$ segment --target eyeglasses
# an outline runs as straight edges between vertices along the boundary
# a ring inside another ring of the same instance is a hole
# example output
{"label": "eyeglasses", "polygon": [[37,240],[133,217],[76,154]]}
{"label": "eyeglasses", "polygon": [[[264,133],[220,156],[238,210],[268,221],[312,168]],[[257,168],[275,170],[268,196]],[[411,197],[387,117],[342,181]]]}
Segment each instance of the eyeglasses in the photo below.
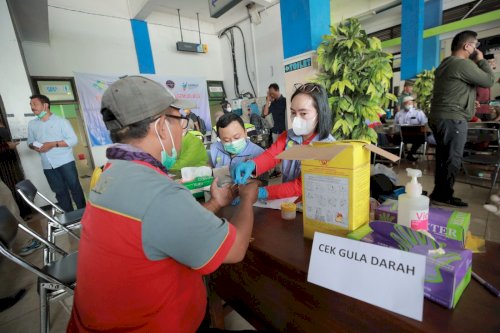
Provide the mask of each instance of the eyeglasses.
{"label": "eyeglasses", "polygon": [[475,48],[477,48],[482,44],[478,41],[474,42],[473,40],[473,42],[469,42],[469,44],[473,44]]}
{"label": "eyeglasses", "polygon": [[164,116],[170,118],[172,118],[180,120],[180,123],[183,129],[187,129],[189,121],[189,120],[190,119],[185,116],[178,116],[165,114]]}
{"label": "eyeglasses", "polygon": [[310,93],[314,91],[320,92],[321,91],[321,87],[319,84],[313,83],[307,83],[305,84],[297,83],[293,85],[295,86],[293,87],[297,90],[296,91],[307,93]]}

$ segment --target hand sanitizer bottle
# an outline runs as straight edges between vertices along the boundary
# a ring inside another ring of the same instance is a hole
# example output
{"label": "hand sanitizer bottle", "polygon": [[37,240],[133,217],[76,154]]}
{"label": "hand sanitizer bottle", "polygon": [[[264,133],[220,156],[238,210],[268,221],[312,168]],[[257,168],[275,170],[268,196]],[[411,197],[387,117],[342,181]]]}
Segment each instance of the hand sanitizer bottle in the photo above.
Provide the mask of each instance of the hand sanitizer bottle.
{"label": "hand sanitizer bottle", "polygon": [[417,177],[422,177],[422,170],[406,168],[409,177],[411,177],[411,181],[407,183],[405,188],[406,192],[398,197],[398,224],[417,230],[428,230],[429,197],[422,195],[422,188],[421,184],[417,182]]}

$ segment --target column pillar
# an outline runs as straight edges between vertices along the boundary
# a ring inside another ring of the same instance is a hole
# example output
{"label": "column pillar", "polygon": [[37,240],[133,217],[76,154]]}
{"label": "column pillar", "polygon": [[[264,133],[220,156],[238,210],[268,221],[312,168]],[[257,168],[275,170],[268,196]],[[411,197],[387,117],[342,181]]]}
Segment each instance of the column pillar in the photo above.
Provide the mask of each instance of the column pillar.
{"label": "column pillar", "polygon": [[422,71],[423,39],[424,15],[424,0],[402,0],[402,10],[401,43],[401,80],[406,80],[414,77]]}
{"label": "column pillar", "polygon": [[[440,60],[440,35],[431,37],[425,38],[423,44],[423,61],[422,70],[430,70],[434,67],[435,68],[439,66]],[[424,11],[424,29],[427,29],[442,25],[442,0],[430,0],[425,2]]]}
{"label": "column pillar", "polygon": [[155,74],[155,69],[148,29],[147,22],[139,20],[131,19],[131,24],[138,63],[139,71],[142,74]]}

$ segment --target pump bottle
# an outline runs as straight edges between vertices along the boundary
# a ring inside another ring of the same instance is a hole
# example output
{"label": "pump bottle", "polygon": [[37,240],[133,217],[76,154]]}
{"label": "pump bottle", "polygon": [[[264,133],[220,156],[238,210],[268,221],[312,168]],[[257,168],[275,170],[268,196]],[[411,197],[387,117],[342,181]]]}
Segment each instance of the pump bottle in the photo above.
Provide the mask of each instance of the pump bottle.
{"label": "pump bottle", "polygon": [[417,230],[428,230],[429,202],[429,198],[423,195],[422,194],[422,187],[420,183],[418,183],[417,178],[422,176],[421,170],[416,169],[406,168],[409,177],[411,177],[411,181],[407,183],[405,188],[406,192],[398,197],[398,224]]}

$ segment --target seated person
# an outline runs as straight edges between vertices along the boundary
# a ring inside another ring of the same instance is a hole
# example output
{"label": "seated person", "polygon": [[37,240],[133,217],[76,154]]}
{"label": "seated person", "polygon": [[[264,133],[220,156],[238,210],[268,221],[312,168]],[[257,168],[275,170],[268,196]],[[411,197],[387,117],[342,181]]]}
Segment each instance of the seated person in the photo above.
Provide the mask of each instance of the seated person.
{"label": "seated person", "polygon": [[223,263],[235,263],[242,260],[249,244],[254,218],[252,205],[257,201],[257,185],[254,183],[238,187],[241,203],[229,221],[214,214],[232,201],[234,196],[232,187],[220,187],[212,183],[210,200],[203,204],[198,203],[186,188],[169,178],[168,171],[181,151],[182,132],[187,126],[187,119],[178,112],[185,104],[157,82],[139,76],[127,76],[116,81],[103,93],[101,112],[105,124],[115,145],[108,147],[106,153],[110,165],[103,173],[90,195],[83,219],[77,266],[77,284],[73,301],[72,315],[66,332],[196,332],[205,316],[207,301],[206,289],[202,277],[213,272]]}
{"label": "seated person", "polygon": [[216,126],[216,130],[218,137],[221,140],[214,143],[210,146],[210,163],[213,168],[219,168],[225,166],[234,167],[237,163],[246,161],[259,155],[264,151],[261,147],[253,143],[248,139],[246,130],[242,118],[233,113],[226,113],[218,119]]}
{"label": "seated person", "polygon": [[208,155],[205,147],[201,139],[193,133],[195,131],[188,131],[184,133],[181,144],[181,151],[175,163],[171,168],[171,170],[179,170],[185,167],[196,167],[203,166],[207,165],[208,159]]}
{"label": "seated person", "polygon": [[[233,179],[236,184],[245,184],[252,174],[258,176],[274,168],[281,160],[274,158],[288,147],[295,145],[308,145],[313,142],[331,142],[335,140],[330,133],[333,127],[332,120],[332,113],[329,106],[327,93],[323,87],[314,83],[308,83],[298,87],[291,98],[291,106],[292,128],[279,135],[277,140],[262,154],[254,159],[239,163],[235,168],[231,170]],[[282,160],[282,184],[271,185],[259,188],[259,200],[285,198],[302,195],[301,174],[301,162],[297,160]]]}
{"label": "seated person", "polygon": [[[395,124],[401,126],[413,126],[426,125],[428,121],[425,113],[421,110],[415,108],[413,104],[413,100],[414,100],[412,96],[405,96],[402,100],[402,107],[400,111],[396,114],[395,119]],[[406,158],[410,161],[416,161],[417,159],[414,155],[420,147],[421,143],[417,141],[413,141],[411,136],[405,139],[405,143],[412,143],[411,148]]]}

